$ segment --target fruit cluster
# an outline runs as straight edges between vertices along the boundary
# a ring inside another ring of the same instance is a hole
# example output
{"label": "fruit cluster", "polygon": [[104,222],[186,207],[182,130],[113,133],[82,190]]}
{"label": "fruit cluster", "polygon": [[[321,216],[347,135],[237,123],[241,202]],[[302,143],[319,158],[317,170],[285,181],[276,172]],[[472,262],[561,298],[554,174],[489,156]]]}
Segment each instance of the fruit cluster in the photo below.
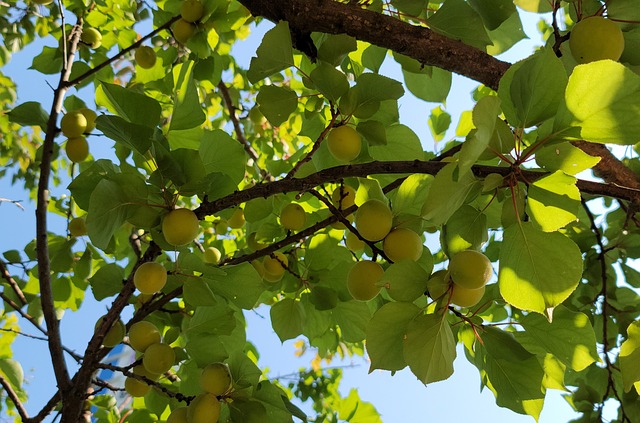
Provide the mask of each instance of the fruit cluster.
{"label": "fruit cluster", "polygon": [[427,284],[427,289],[430,297],[437,300],[443,298],[449,303],[462,307],[471,307],[477,304],[482,298],[485,292],[485,287],[494,272],[490,260],[483,254],[474,250],[464,250],[452,256],[447,270],[440,270],[433,273]]}
{"label": "fruit cluster", "polygon": [[203,4],[197,0],[183,0],[180,9],[181,18],[175,22],[172,29],[174,37],[180,44],[186,44],[190,38],[194,36],[198,29],[197,24],[203,17],[205,12]]}
{"label": "fruit cluster", "polygon": [[68,138],[65,145],[65,151],[69,160],[75,163],[84,161],[88,157],[89,151],[89,147],[84,135],[90,133],[95,127],[95,121],[97,117],[96,113],[92,110],[87,108],[82,108],[67,113],[63,116],[60,122],[61,133]]}

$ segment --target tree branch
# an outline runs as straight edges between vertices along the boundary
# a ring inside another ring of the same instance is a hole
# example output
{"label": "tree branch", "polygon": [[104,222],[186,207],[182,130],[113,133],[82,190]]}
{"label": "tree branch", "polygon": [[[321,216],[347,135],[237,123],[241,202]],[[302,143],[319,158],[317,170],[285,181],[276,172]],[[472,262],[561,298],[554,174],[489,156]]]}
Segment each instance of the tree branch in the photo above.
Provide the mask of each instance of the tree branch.
{"label": "tree branch", "polygon": [[[207,215],[211,215],[230,207],[261,197],[265,198],[276,194],[290,192],[304,192],[324,183],[337,182],[347,177],[362,177],[378,174],[413,174],[417,173],[434,175],[449,163],[436,161],[417,161],[372,162],[361,164],[346,165],[325,169],[303,178],[283,179],[271,182],[259,184],[247,189],[239,191],[216,200],[202,203],[195,211],[196,215],[201,219]],[[601,196],[607,196],[633,202],[640,203],[640,190],[635,188],[604,183],[600,183],[583,180],[577,180],[577,187],[584,193]],[[516,173],[512,168],[495,166],[477,165],[472,167],[472,171],[476,176],[481,178],[493,173],[508,176],[514,175],[521,181],[531,182],[550,174],[546,172],[534,171],[519,169]]]}
{"label": "tree branch", "polygon": [[20,400],[17,394],[9,382],[0,374],[0,384],[4,389],[8,396],[15,406],[18,413],[22,420],[25,421],[29,418],[28,414],[24,406]]}
{"label": "tree branch", "polygon": [[304,164],[310,161],[315,153],[320,147],[322,142],[332,128],[338,115],[338,114],[333,112],[333,107],[332,110],[332,117],[330,122],[321,133],[313,144],[311,150],[301,159],[295,164],[291,170],[287,173],[286,178],[292,178],[299,170]]}
{"label": "tree branch", "polygon": [[9,285],[15,293],[21,302],[23,306],[27,304],[27,300],[22,291],[17,283],[10,274],[8,270],[3,261],[0,260],[0,273],[3,279],[5,279]]}

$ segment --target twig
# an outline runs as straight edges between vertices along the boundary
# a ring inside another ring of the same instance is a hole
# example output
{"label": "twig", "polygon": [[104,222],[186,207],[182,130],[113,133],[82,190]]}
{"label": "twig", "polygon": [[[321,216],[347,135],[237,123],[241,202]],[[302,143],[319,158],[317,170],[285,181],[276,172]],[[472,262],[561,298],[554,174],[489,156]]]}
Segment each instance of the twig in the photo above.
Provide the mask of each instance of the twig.
{"label": "twig", "polygon": [[137,41],[108,59],[85,72],[74,79],[66,82],[63,86],[68,89],[68,88],[78,84],[88,77],[96,73],[100,70],[117,60],[138,47],[146,40],[154,36],[163,30],[168,28],[181,17],[179,15],[174,17],[153,31],[152,31]]}
{"label": "twig", "polygon": [[0,384],[4,389],[8,396],[15,406],[18,413],[23,421],[26,421],[29,417],[27,412],[24,406],[20,400],[17,394],[9,382],[0,374]]}
{"label": "twig", "polygon": [[0,260],[0,273],[3,279],[5,279],[23,305],[27,305],[27,300],[17,283],[9,273],[7,268],[2,260]]}
{"label": "twig", "polygon": [[257,153],[246,138],[237,116],[236,113],[236,109],[231,98],[228,88],[224,82],[220,81],[217,86],[223,99],[235,131],[237,140],[243,147],[246,152],[253,161],[254,165],[261,175],[263,179],[271,179],[271,175],[264,169],[260,168],[258,163],[259,157]]}
{"label": "twig", "polygon": [[5,198],[0,197],[0,203],[5,202],[11,203],[15,205],[19,208],[24,211],[25,210],[23,206],[20,204],[21,200],[13,200]]}
{"label": "twig", "polygon": [[[46,341],[49,339],[46,337],[42,337],[25,333],[17,330],[4,328],[0,328],[0,331],[15,333],[15,334],[36,340]],[[81,362],[84,358],[72,350],[68,348],[63,346],[64,351],[68,353],[76,362]]]}
{"label": "twig", "polygon": [[617,391],[612,368],[613,364],[608,354],[610,349],[608,339],[608,304],[607,269],[605,251],[606,251],[602,235],[596,224],[594,216],[583,198],[581,202],[584,209],[589,218],[591,229],[595,236],[598,247],[598,258],[601,268],[601,289],[598,296],[602,298],[601,309],[601,315],[603,322],[602,334],[603,354],[608,375],[608,383],[599,408],[599,414],[602,418],[602,412],[606,401],[611,391],[618,401],[623,423],[627,421],[631,423],[625,412],[622,400]]}
{"label": "twig", "polygon": [[310,161],[315,153],[320,147],[322,142],[325,138],[331,129],[332,129],[338,115],[338,114],[332,111],[332,117],[329,123],[321,133],[313,144],[312,148],[302,159],[297,162],[294,166],[287,174],[284,178],[292,178],[299,170],[304,164]]}
{"label": "twig", "polygon": [[561,35],[558,25],[557,18],[557,14],[560,6],[559,1],[553,0],[552,10],[552,25],[554,37],[554,44],[552,48],[557,57],[562,57],[562,53],[560,50],[561,44],[568,40],[570,37],[570,33],[564,34],[566,35]]}

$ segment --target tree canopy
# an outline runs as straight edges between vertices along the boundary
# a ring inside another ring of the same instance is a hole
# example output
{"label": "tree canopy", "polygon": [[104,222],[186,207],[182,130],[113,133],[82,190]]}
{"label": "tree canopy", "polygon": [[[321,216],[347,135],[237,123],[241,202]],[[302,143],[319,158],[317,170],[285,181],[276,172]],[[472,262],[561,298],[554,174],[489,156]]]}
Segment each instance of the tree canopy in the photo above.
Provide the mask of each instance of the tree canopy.
{"label": "tree canopy", "polygon": [[[37,423],[60,415],[60,422],[199,422],[381,421],[374,407],[357,397],[340,398],[335,389],[341,374],[316,366],[288,384],[266,378],[256,364],[259,352],[246,334],[245,311],[268,305],[272,327],[280,340],[298,339],[320,359],[337,354],[367,355],[372,370],[395,372],[407,368],[425,385],[450,378],[458,350],[478,369],[482,385],[494,393],[497,405],[538,420],[548,389],[560,390],[583,422],[601,422],[604,405],[615,404],[618,422],[640,422],[640,274],[635,260],[640,257],[640,161],[635,147],[640,140],[640,13],[635,0],[362,0],[160,0],[153,3],[121,0],[12,0],[0,3],[1,65],[30,43],[56,39],[32,59],[31,69],[59,80],[42,102],[18,102],[20,89],[0,67],[0,174],[24,193],[24,198],[0,198],[2,208],[22,200],[35,202],[36,239],[1,253],[2,309],[0,347],[1,411],[19,421]],[[36,414],[27,413],[28,391],[20,359],[11,348],[16,337],[35,330],[46,343],[55,374],[49,402]],[[88,296],[109,305],[82,353],[68,349],[60,331],[60,320],[83,307]],[[521,12],[538,13],[545,45],[513,65],[495,58],[523,39]],[[422,139],[400,118],[399,99],[410,95],[435,105],[427,119],[433,140]],[[476,82],[473,109],[452,117],[445,109],[455,72]],[[269,26],[248,68],[238,62],[234,48],[257,26]],[[138,352],[137,359],[124,367],[108,361],[111,349],[124,343]],[[100,377],[105,369],[126,376],[125,390]],[[50,222],[60,215],[67,223],[62,231]],[[298,407],[306,401],[316,413],[310,417]],[[382,73],[383,63],[400,70],[393,75]],[[103,156],[98,144],[113,146]],[[77,370],[67,367],[67,357],[77,363]]]}

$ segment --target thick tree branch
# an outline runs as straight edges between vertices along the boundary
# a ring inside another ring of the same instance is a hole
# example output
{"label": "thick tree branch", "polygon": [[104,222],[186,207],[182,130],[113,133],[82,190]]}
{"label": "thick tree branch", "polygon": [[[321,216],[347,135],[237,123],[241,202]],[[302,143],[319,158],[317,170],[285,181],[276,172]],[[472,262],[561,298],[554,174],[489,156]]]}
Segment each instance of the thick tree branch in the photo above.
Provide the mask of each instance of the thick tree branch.
{"label": "thick tree branch", "polygon": [[425,27],[415,26],[392,17],[384,15],[352,5],[346,4],[331,0],[239,0],[255,16],[262,16],[274,22],[285,20],[293,28],[301,32],[321,32],[331,34],[346,34],[367,42],[410,56],[425,65],[436,66],[468,77],[496,89],[501,77],[508,68],[509,64],[496,59],[484,52],[458,41],[445,37]]}
{"label": "thick tree branch", "polygon": [[[413,174],[417,173],[434,175],[448,163],[436,161],[417,161],[371,162],[362,164],[346,165],[325,169],[303,178],[285,179],[267,183],[258,184],[248,189],[240,191],[210,202],[204,202],[194,211],[199,218],[216,213],[227,208],[261,197],[265,198],[276,194],[290,192],[303,192],[325,183],[337,182],[348,177],[363,177],[378,174]],[[578,180],[577,185],[581,192],[601,196],[607,196],[633,202],[640,203],[640,190],[629,187],[582,180]],[[531,182],[547,175],[547,172],[531,171],[519,169],[516,174],[512,168],[493,166],[477,165],[472,168],[475,175],[482,178],[494,172],[503,176],[515,175],[522,181]]]}
{"label": "thick tree branch", "polygon": [[25,421],[29,418],[26,410],[24,406],[20,400],[17,394],[9,382],[0,374],[0,384],[3,388],[11,401],[15,406],[18,413],[22,420]]}

